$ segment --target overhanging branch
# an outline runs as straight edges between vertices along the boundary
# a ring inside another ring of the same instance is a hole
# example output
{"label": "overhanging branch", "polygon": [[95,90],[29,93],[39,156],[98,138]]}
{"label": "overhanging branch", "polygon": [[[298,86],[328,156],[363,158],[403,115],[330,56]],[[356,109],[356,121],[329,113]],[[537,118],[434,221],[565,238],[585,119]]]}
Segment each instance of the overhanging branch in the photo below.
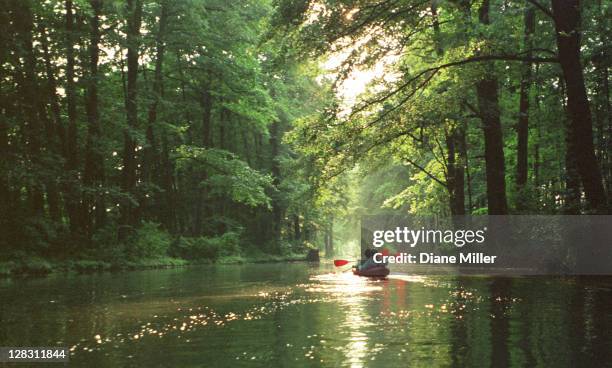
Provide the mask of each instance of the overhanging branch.
{"label": "overhanging branch", "polygon": [[541,4],[534,0],[525,0],[529,3],[533,5],[549,17],[554,20],[554,16],[550,10]]}
{"label": "overhanging branch", "polygon": [[[507,55],[500,54],[502,55],[486,55],[474,56],[469,58],[440,65],[422,70],[399,86],[399,87],[382,97],[365,102],[363,105],[351,112],[349,119],[356,115],[358,113],[363,111],[373,104],[381,103],[397,94],[428,73],[432,73],[427,80],[428,81],[434,74],[443,69],[473,63],[489,61],[517,61],[535,63],[554,63],[558,62],[558,58],[554,57],[527,57],[513,54]],[[427,83],[421,83],[417,89],[423,87]],[[409,96],[415,95],[412,92]],[[401,103],[405,102],[405,98]]]}
{"label": "overhanging branch", "polygon": [[430,178],[445,188],[448,188],[447,184],[441,180],[424,168],[415,162],[408,158],[403,158],[404,160],[424,173]]}

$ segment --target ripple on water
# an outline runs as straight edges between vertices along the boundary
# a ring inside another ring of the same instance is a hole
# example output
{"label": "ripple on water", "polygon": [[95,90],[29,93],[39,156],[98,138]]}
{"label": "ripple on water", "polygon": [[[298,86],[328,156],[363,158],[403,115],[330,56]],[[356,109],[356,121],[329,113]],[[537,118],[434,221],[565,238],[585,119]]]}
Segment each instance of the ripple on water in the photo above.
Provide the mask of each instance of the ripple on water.
{"label": "ripple on water", "polygon": [[301,286],[308,292],[315,293],[330,294],[336,296],[354,295],[382,291],[385,281],[386,280],[373,280],[364,278],[348,273],[331,273],[327,274],[324,274],[312,276],[310,280],[312,282]]}

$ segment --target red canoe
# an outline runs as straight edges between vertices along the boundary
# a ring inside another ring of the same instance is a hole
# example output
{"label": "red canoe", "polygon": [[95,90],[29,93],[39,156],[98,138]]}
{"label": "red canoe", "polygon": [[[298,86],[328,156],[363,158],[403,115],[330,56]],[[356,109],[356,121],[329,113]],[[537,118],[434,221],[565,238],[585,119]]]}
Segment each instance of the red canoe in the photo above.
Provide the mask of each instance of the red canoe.
{"label": "red canoe", "polygon": [[353,268],[353,274],[360,276],[369,277],[385,277],[389,275],[390,271],[389,269],[384,266],[375,266],[377,267],[372,267],[365,270],[358,270],[357,268]]}

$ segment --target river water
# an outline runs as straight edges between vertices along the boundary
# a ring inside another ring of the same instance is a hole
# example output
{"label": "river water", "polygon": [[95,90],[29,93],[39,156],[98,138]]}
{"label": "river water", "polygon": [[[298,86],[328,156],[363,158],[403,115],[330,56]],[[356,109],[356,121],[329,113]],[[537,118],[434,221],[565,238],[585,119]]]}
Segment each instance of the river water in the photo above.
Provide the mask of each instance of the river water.
{"label": "river water", "polygon": [[507,278],[391,275],[387,280],[370,280],[335,271],[332,266],[295,263],[195,267],[87,275],[59,275],[38,279],[0,280],[0,346],[67,346],[71,351],[69,366],[106,367],[442,367],[455,366],[488,367],[541,367],[612,366],[612,278],[519,277]]}

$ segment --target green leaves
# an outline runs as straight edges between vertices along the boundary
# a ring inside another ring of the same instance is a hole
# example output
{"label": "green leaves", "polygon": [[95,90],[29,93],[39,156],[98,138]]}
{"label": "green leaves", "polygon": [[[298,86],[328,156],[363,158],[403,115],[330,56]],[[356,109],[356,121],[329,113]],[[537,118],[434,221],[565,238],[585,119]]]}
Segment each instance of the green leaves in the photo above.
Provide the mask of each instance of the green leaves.
{"label": "green leaves", "polygon": [[217,149],[209,149],[186,145],[182,145],[176,149],[175,158],[179,171],[203,174],[205,179],[201,181],[200,185],[209,188],[211,196],[226,197],[237,203],[245,204],[252,207],[263,206],[270,207],[270,199],[266,194],[266,190],[272,187],[272,177],[253,169],[245,162],[241,160],[233,153]]}

